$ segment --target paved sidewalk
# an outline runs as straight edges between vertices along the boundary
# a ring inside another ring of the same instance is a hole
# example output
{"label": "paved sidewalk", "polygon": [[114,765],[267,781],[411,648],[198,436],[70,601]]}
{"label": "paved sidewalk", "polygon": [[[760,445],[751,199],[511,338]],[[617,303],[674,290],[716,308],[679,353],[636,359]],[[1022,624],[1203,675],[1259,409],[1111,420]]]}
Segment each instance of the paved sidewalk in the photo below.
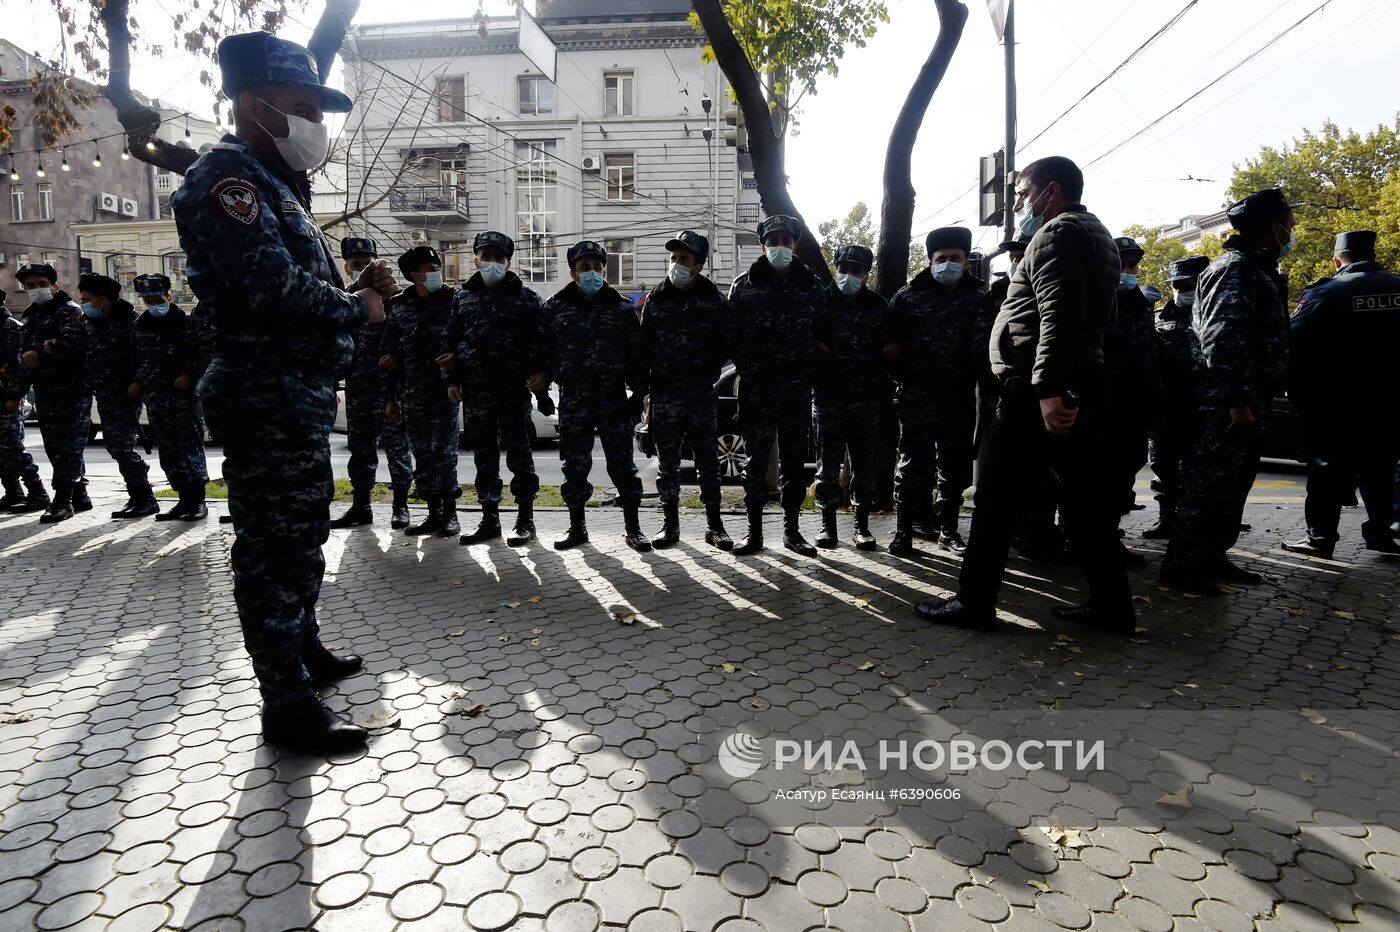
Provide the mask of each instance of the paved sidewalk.
{"label": "paved sidewalk", "polygon": [[[992,635],[930,629],[912,614],[912,603],[953,585],[957,560],[931,548],[912,560],[843,549],[808,560],[776,549],[742,561],[703,546],[701,517],[686,514],[680,548],[641,556],[622,547],[620,513],[589,514],[593,546],[571,553],[402,538],[381,527],[333,534],[320,620],[329,642],[365,654],[367,670],[326,694],[330,705],[378,728],[367,754],[331,762],[281,757],[258,739],[258,703],[230,597],[227,526],[107,522],[117,496],[106,492],[94,511],[52,528],[28,516],[0,517],[0,929],[553,929],[721,930],[1214,929],[1400,929],[1400,617],[1395,568],[1359,552],[1358,516],[1347,513],[1338,561],[1298,560],[1276,547],[1301,524],[1301,504],[1251,504],[1238,559],[1270,580],[1219,599],[1192,599],[1156,587],[1154,567],[1133,573],[1143,629],[1131,640],[1102,637],[1051,619],[1049,605],[1078,597],[1079,574],[1012,559],[1002,629]],[[970,772],[914,771],[822,759],[776,767],[784,741],[949,741],[972,735],[988,750]],[[991,739],[1050,735],[1105,741],[1102,765],[989,767]],[[540,515],[545,541],[563,533],[564,514]],[[872,523],[883,543],[893,530],[885,517]]]}

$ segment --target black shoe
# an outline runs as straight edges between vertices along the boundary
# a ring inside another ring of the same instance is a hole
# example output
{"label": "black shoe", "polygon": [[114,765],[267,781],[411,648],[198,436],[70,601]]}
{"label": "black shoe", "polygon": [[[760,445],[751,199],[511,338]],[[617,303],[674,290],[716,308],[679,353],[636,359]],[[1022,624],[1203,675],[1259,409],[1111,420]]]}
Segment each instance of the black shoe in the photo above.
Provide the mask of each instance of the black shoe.
{"label": "black shoe", "polygon": [[935,524],[931,521],[919,520],[915,520],[910,527],[911,536],[921,539],[937,542],[940,536],[940,532]]}
{"label": "black shoe", "polygon": [[69,501],[61,501],[56,497],[39,518],[40,524],[55,524],[73,518],[74,512]]}
{"label": "black shoe", "polygon": [[951,552],[961,555],[966,551],[967,547],[966,543],[958,531],[946,531],[939,535],[939,544]]}
{"label": "black shoe", "polygon": [[230,525],[234,522],[231,514],[220,515],[218,523],[222,525]]}
{"label": "black shoe", "polygon": [[1144,529],[1140,536],[1144,539],[1153,540],[1163,540],[1170,539],[1173,530],[1171,521],[1167,519],[1163,518],[1156,523],[1148,528]]}
{"label": "black shoe", "polygon": [[1214,578],[1206,574],[1189,571],[1176,570],[1163,567],[1160,574],[1160,581],[1165,585],[1180,589],[1189,593],[1206,596],[1216,596],[1220,594],[1220,590]]}
{"label": "black shoe", "polygon": [[955,597],[947,600],[932,600],[919,603],[914,610],[920,617],[932,623],[974,630],[989,631],[994,629],[996,618],[995,610],[991,608],[980,610],[970,608]]}
{"label": "black shoe", "polygon": [[1140,567],[1146,565],[1147,561],[1146,557],[1142,554],[1132,550],[1120,543],[1120,551],[1122,560],[1126,566]]}
{"label": "black shoe", "polygon": [[868,506],[862,505],[857,505],[854,522],[853,541],[857,550],[867,552],[877,550],[877,541],[868,529],[869,510]]}
{"label": "black shoe", "polygon": [[806,557],[814,557],[818,554],[816,548],[801,535],[799,523],[800,508],[785,508],[783,541],[785,549]]}
{"label": "black shoe", "polygon": [[344,679],[358,672],[363,666],[363,659],[359,655],[351,654],[336,655],[321,645],[317,645],[311,649],[303,652],[302,659],[309,675],[316,686],[321,687]]}
{"label": "black shoe", "polygon": [[1130,606],[1125,612],[1110,613],[1097,611],[1089,602],[1068,606],[1052,606],[1051,613],[1058,618],[1116,634],[1131,635],[1136,632],[1136,614]]}
{"label": "black shoe", "polygon": [[536,528],[533,519],[533,503],[529,502],[519,503],[517,518],[511,535],[507,540],[508,545],[514,547],[524,546],[536,539]]}
{"label": "black shoe", "polygon": [[1378,539],[1365,542],[1363,549],[1369,552],[1373,552],[1383,556],[1391,557],[1400,556],[1400,545],[1397,545],[1393,539]]}
{"label": "black shoe", "polygon": [[15,509],[24,504],[26,500],[26,496],[22,488],[16,488],[5,491],[4,497],[0,497],[0,512],[6,512]]}
{"label": "black shoe", "polygon": [[1252,531],[1252,525],[1250,524],[1241,523],[1239,526],[1239,531],[1241,534],[1248,533]]}
{"label": "black shoe", "polygon": [[653,549],[650,540],[641,532],[639,520],[638,507],[636,504],[624,507],[625,534],[624,541],[627,546],[637,552],[649,552]]}
{"label": "black shoe", "polygon": [[11,506],[10,510],[14,513],[30,513],[47,509],[51,502],[49,494],[40,480],[31,485],[27,486],[27,494],[21,503]]}
{"label": "black shoe", "polygon": [[411,523],[411,518],[407,503],[408,495],[407,490],[394,490],[393,495],[391,517],[391,529],[399,530],[408,528]]}
{"label": "black shoe", "polygon": [[1300,540],[1281,543],[1281,548],[1286,551],[1297,554],[1316,557],[1329,560],[1333,558],[1334,546],[1304,538]]}
{"label": "black shoe", "polygon": [[909,531],[902,529],[897,529],[887,548],[890,554],[901,556],[911,555],[917,552],[912,535]]}
{"label": "black shoe", "polygon": [[353,492],[353,501],[351,507],[338,518],[334,519],[330,522],[331,529],[339,529],[371,525],[373,521],[373,514],[370,502],[371,494],[369,489],[355,488]]}
{"label": "black shoe", "polygon": [[588,543],[589,537],[586,525],[585,509],[581,507],[571,507],[569,511],[570,515],[570,524],[564,538],[555,541],[553,547],[557,550],[567,550]]}
{"label": "black shoe", "polygon": [[405,529],[405,535],[410,536],[425,536],[433,534],[439,531],[443,525],[443,512],[442,499],[435,496],[427,497],[428,515],[418,525],[414,525]]}
{"label": "black shoe", "polygon": [[1217,566],[1215,570],[1215,577],[1218,582],[1233,583],[1248,585],[1257,585],[1264,582],[1264,577],[1260,574],[1246,570],[1224,558]]}
{"label": "black shoe", "polygon": [[836,549],[839,545],[839,534],[837,529],[836,508],[832,506],[820,508],[821,516],[821,531],[814,543],[818,548],[827,549]]}
{"label": "black shoe", "polygon": [[159,506],[154,496],[148,496],[143,500],[128,504],[124,517],[128,519],[139,519],[159,514]]}
{"label": "black shoe", "polygon": [[679,540],[679,502],[672,502],[662,504],[663,520],[661,532],[651,540],[651,546],[655,549],[664,549],[675,545]]}
{"label": "black shoe", "polygon": [[460,533],[460,526],[455,498],[449,497],[443,499],[442,510],[442,525],[437,531],[437,537],[458,537]]}
{"label": "black shoe", "polygon": [[705,539],[706,543],[724,552],[731,552],[734,548],[734,543],[724,528],[720,503],[706,504],[707,528]]}
{"label": "black shoe", "polygon": [[90,497],[87,491],[86,482],[84,481],[76,484],[73,491],[72,500],[72,508],[75,513],[79,513],[92,510],[94,506]]}
{"label": "black shoe", "polygon": [[747,510],[748,526],[746,535],[735,546],[732,552],[737,555],[751,555],[764,549],[764,540],[762,522],[763,509],[750,507]]}
{"label": "black shoe", "polygon": [[495,503],[482,503],[482,516],[478,527],[471,533],[462,535],[459,539],[462,545],[470,545],[500,539],[502,535],[502,528],[499,520],[498,507]]}
{"label": "black shoe", "polygon": [[344,720],[327,708],[321,700],[315,697],[275,710],[264,707],[262,714],[262,730],[265,741],[290,752],[308,754],[332,754],[356,750],[365,746],[368,740],[368,733],[365,729]]}
{"label": "black shoe", "polygon": [[205,502],[201,499],[197,499],[191,503],[185,514],[181,516],[181,520],[188,522],[192,522],[206,519],[208,516],[208,510]]}
{"label": "black shoe", "polygon": [[193,502],[191,494],[188,490],[180,489],[178,503],[170,511],[157,514],[155,520],[161,522],[183,519],[190,513],[193,507]]}

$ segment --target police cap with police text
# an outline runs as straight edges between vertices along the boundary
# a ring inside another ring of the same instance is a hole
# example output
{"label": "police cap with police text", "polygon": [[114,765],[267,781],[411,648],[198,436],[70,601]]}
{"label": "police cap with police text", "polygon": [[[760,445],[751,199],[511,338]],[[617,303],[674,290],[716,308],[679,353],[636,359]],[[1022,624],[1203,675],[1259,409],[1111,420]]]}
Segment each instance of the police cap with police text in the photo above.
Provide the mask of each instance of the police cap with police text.
{"label": "police cap with police text", "polygon": [[26,278],[42,275],[52,284],[57,283],[57,275],[53,266],[42,263],[29,263],[19,267],[16,273],[16,281],[22,284]]}
{"label": "police cap with police text", "polygon": [[344,237],[340,243],[341,258],[347,260],[353,256],[360,255],[378,256],[377,245],[373,239],[358,237]]}
{"label": "police cap with police text", "polygon": [[758,224],[757,231],[761,244],[765,241],[769,235],[778,232],[786,232],[793,236],[795,240],[802,237],[802,221],[795,217],[788,215],[777,214],[766,217]]}
{"label": "police cap with police text", "polygon": [[1269,188],[1249,195],[1228,206],[1226,213],[1228,219],[1234,229],[1246,232],[1282,220],[1289,210],[1301,206],[1301,203],[1289,203],[1280,188]]}
{"label": "police cap with police text", "polygon": [[867,271],[872,268],[874,259],[872,251],[867,247],[855,244],[848,244],[838,248],[834,255],[834,264],[838,267],[845,263],[859,265]]}
{"label": "police cap with police text", "polygon": [[166,275],[155,273],[150,273],[137,276],[133,282],[133,288],[138,295],[143,297],[150,296],[163,296],[171,292],[171,281]]}
{"label": "police cap with police text", "polygon": [[1209,266],[1211,260],[1205,255],[1194,255],[1169,262],[1168,277],[1169,282],[1174,283],[1189,280],[1197,276]]}
{"label": "police cap with police text", "polygon": [[107,276],[94,273],[85,273],[80,276],[78,286],[79,291],[86,292],[110,300],[116,300],[120,295],[121,287],[119,282]]}
{"label": "police cap with police text", "polygon": [[432,246],[420,245],[410,249],[398,258],[398,265],[401,273],[406,277],[418,272],[423,264],[430,263],[441,264],[440,254]]}
{"label": "police cap with police text", "polygon": [[502,233],[495,231],[484,231],[475,237],[473,245],[473,253],[477,252],[484,248],[491,247],[501,250],[508,259],[513,257],[514,249],[514,242],[512,238]]}
{"label": "police cap with police text", "polygon": [[606,263],[608,258],[606,250],[601,244],[595,241],[579,241],[567,251],[567,261],[571,269],[579,259],[587,257],[595,257]]}
{"label": "police cap with police text", "polygon": [[1338,233],[1335,240],[1334,253],[1357,253],[1365,255],[1374,255],[1377,236],[1376,231],[1364,230]]}
{"label": "police cap with police text", "polygon": [[327,112],[348,112],[352,107],[351,99],[341,92],[324,86],[323,76],[319,74],[315,58],[307,48],[263,31],[228,36],[219,43],[217,54],[222,77],[221,90],[231,100],[237,100],[239,93],[273,85],[299,85],[314,88],[319,92],[321,108]]}
{"label": "police cap with police text", "polygon": [[691,252],[699,263],[705,262],[708,256],[710,246],[708,238],[694,230],[682,230],[674,235],[665,245],[665,250],[673,250],[679,247],[686,249]]}
{"label": "police cap with police text", "polygon": [[1123,236],[1114,238],[1114,242],[1120,257],[1132,256],[1136,256],[1137,259],[1141,259],[1145,252],[1141,245],[1132,237]]}
{"label": "police cap with police text", "polygon": [[941,249],[959,249],[965,252],[970,252],[972,245],[972,233],[970,229],[965,227],[943,227],[931,231],[926,238],[926,249],[929,256]]}

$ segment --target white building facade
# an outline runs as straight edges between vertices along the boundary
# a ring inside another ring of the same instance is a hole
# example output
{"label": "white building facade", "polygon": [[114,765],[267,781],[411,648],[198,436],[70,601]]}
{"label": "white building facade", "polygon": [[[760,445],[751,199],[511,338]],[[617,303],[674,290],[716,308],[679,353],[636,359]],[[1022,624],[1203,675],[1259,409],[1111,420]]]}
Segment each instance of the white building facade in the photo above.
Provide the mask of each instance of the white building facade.
{"label": "white building facade", "polygon": [[687,21],[690,4],[679,0],[555,0],[540,10],[539,24],[558,49],[555,81],[520,50],[519,25],[512,17],[359,26],[344,57],[348,91],[356,102],[335,155],[346,163],[346,210],[368,207],[350,228],[379,242],[385,256],[425,242],[443,253],[447,281],[461,282],[472,274],[471,240],[480,231],[498,229],[516,240],[515,269],[530,286],[548,296],[570,279],[564,254],[582,238],[603,242],[610,253],[608,280],[635,301],[664,279],[669,259],[663,245],[677,230],[689,228],[709,234],[713,248],[707,272],[723,287],[757,256],[758,196],[735,148],[724,145],[722,111],[730,104],[719,67],[700,62],[704,39]]}

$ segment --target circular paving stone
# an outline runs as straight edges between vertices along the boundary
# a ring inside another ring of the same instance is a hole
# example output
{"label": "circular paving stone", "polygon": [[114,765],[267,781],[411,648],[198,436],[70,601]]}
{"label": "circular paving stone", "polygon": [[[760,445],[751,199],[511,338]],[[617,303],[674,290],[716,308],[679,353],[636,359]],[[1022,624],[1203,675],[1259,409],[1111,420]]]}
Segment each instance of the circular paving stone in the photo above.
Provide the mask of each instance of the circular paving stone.
{"label": "circular paving stone", "polygon": [[388,794],[388,786],[379,782],[365,782],[352,787],[344,793],[344,801],[350,806],[363,806],[372,804],[379,801]]}
{"label": "circular paving stone", "polygon": [[116,786],[98,786],[74,796],[69,800],[68,805],[71,809],[82,809],[95,808],[113,800],[120,794],[120,788]]}
{"label": "circular paving stone", "polygon": [[1160,849],[1152,854],[1152,861],[1177,878],[1192,882],[1199,881],[1206,876],[1206,869],[1197,858],[1186,852],[1174,849]]}
{"label": "circular paving stone", "polygon": [[556,824],[564,820],[570,814],[571,806],[566,800],[558,799],[538,799],[530,804],[525,813],[528,820],[532,823],[539,826],[547,826]]}
{"label": "circular paving stone", "polygon": [[1098,845],[1085,848],[1080,851],[1080,856],[1085,865],[1102,876],[1114,879],[1120,879],[1128,876],[1131,871],[1131,865],[1127,858],[1115,850]]}
{"label": "circular paving stone", "polygon": [[740,816],[729,821],[725,827],[725,831],[733,841],[743,846],[750,847],[761,845],[769,839],[771,832],[766,823],[759,819],[749,816]]}
{"label": "circular paving stone", "polygon": [[214,851],[201,854],[182,865],[177,873],[178,880],[184,885],[197,885],[217,879],[231,870],[235,862],[235,856],[229,852]]}
{"label": "circular paving stone", "polygon": [[1202,900],[1195,905],[1195,915],[1211,929],[1220,932],[1254,932],[1255,924],[1253,919],[1237,907],[1229,903],[1217,900]]}
{"label": "circular paving stone", "polygon": [[439,840],[430,848],[430,856],[434,862],[440,865],[450,865],[460,863],[474,855],[479,848],[479,842],[475,837],[469,834],[453,834]]}
{"label": "circular paving stone", "polygon": [[563,787],[575,786],[583,782],[588,776],[588,770],[579,764],[568,763],[555,767],[549,773],[549,781],[556,786]]}
{"label": "circular paving stone", "polygon": [[482,820],[491,818],[501,813],[506,808],[507,800],[499,794],[489,793],[475,796],[464,805],[463,812],[468,818],[475,820]]}
{"label": "circular paving stone", "polygon": [[394,894],[389,904],[389,910],[394,917],[403,921],[411,921],[427,917],[437,910],[445,899],[445,890],[439,885],[429,882],[415,882],[402,888]]}
{"label": "circular paving stone", "polygon": [[467,907],[466,917],[469,924],[482,932],[491,932],[508,928],[515,920],[521,911],[521,900],[513,893],[499,891],[486,893],[473,900]]}
{"label": "circular paving stone", "polygon": [[101,831],[95,831],[76,836],[65,842],[56,849],[53,855],[54,860],[61,862],[75,862],[84,860],[100,851],[111,841],[112,837],[110,833]]}
{"label": "circular paving stone", "polygon": [[64,791],[69,785],[67,778],[51,777],[28,785],[18,791],[16,798],[23,801],[32,801],[44,799]]}
{"label": "circular paving stone", "polygon": [[[1016,864],[1029,871],[1044,874],[1052,873],[1058,866],[1055,856],[1047,849],[1041,846],[1026,842],[1020,842],[1012,845],[1008,850],[1013,860]],[[1086,848],[1081,851],[1081,856],[1094,848]],[[1124,876],[1128,872],[1125,867]]]}
{"label": "circular paving stone", "polygon": [[250,814],[240,820],[237,826],[237,833],[244,838],[253,838],[268,835],[282,827],[287,823],[288,816],[286,812],[279,810],[264,810]]}
{"label": "circular paving stone", "polygon": [[663,814],[658,823],[660,830],[671,838],[680,839],[692,837],[699,832],[702,826],[700,818],[694,813],[687,810],[678,809],[669,811]]}
{"label": "circular paving stone", "polygon": [[435,810],[446,801],[446,793],[435,787],[428,787],[417,790],[410,794],[404,799],[403,806],[408,812],[418,814],[425,813]]}
{"label": "circular paving stone", "polygon": [[970,840],[956,835],[947,835],[940,839],[936,846],[938,853],[954,863],[963,866],[975,866],[982,863],[985,857],[985,852],[981,846]]}
{"label": "circular paving stone", "polygon": [[1114,910],[1118,917],[1143,932],[1170,932],[1174,927],[1173,918],[1158,905],[1148,900],[1138,897],[1128,896],[1117,901]]}
{"label": "circular paving stone", "polygon": [[134,874],[154,866],[167,859],[173,852],[172,846],[164,842],[149,842],[132,847],[124,852],[114,863],[113,868],[118,874]]}
{"label": "circular paving stone", "polygon": [[282,861],[266,865],[255,872],[246,880],[245,889],[251,897],[264,898],[273,896],[289,888],[301,878],[302,867],[294,862]]}
{"label": "circular paving stone", "polygon": [[359,901],[369,890],[372,882],[370,876],[361,872],[346,872],[332,877],[321,883],[314,892],[314,898],[323,908],[336,909],[348,907]]}
{"label": "circular paving stone", "polygon": [[79,923],[93,915],[101,906],[104,897],[94,892],[78,892],[62,898],[46,907],[35,919],[36,926],[42,930],[60,930]]}
{"label": "circular paving stone", "polygon": [[736,896],[749,897],[757,896],[769,887],[769,874],[761,865],[736,861],[725,867],[720,874],[720,880],[724,887]]}
{"label": "circular paving stone", "polygon": [[558,904],[550,910],[545,919],[545,932],[593,932],[598,929],[601,921],[599,909],[592,902],[575,900]]}
{"label": "circular paving stone", "polygon": [[1279,878],[1279,867],[1271,860],[1255,852],[1239,849],[1232,849],[1225,852],[1223,857],[1227,865],[1249,879],[1264,882],[1273,882]]}
{"label": "circular paving stone", "polygon": [[523,778],[530,772],[530,766],[527,761],[520,759],[512,759],[496,764],[490,771],[491,776],[498,781],[507,782]]}
{"label": "circular paving stone", "polygon": [[187,828],[199,827],[213,823],[227,814],[228,810],[227,804],[221,801],[207,801],[196,805],[181,812],[177,820],[178,824]]}
{"label": "circular paving stone", "polygon": [[375,831],[365,838],[363,845],[365,852],[372,856],[385,856],[394,854],[402,850],[412,842],[412,833],[406,828],[399,826],[386,826]]}
{"label": "circular paving stone", "polygon": [[688,882],[694,876],[694,866],[687,856],[676,854],[664,854],[653,858],[645,866],[645,877],[654,886],[664,889],[676,889]]}
{"label": "circular paving stone", "polygon": [[1347,864],[1332,856],[1312,850],[1305,850],[1297,856],[1297,863],[1310,874],[1323,880],[1336,884],[1351,884],[1355,878],[1353,871]]}
{"label": "circular paving stone", "polygon": [[503,869],[513,874],[527,873],[537,869],[548,859],[548,849],[544,844],[533,840],[522,840],[509,845],[499,854],[499,863]]}
{"label": "circular paving stone", "polygon": [[887,830],[878,830],[866,836],[865,843],[870,852],[879,858],[889,861],[897,861],[908,857],[912,850],[910,843],[901,835],[895,832]]}
{"label": "circular paving stone", "polygon": [[629,922],[626,928],[629,932],[683,932],[684,924],[678,914],[668,909],[652,908],[637,914]]}
{"label": "circular paving stone", "polygon": [[124,805],[121,810],[122,816],[133,819],[146,817],[167,808],[174,802],[174,797],[167,793],[151,793],[138,798]]}
{"label": "circular paving stone", "polygon": [[1041,893],[1035,900],[1036,910],[1048,920],[1065,929],[1085,929],[1091,925],[1091,916],[1089,910],[1073,897],[1061,892]]}
{"label": "circular paving stone", "polygon": [[841,836],[836,830],[828,826],[811,824],[798,826],[794,836],[799,845],[808,851],[819,854],[829,854],[835,852],[841,845]]}
{"label": "circular paving stone", "polygon": [[618,770],[608,777],[608,785],[614,790],[620,792],[628,792],[641,789],[647,782],[647,776],[645,772],[633,769]]}
{"label": "circular paving stone", "polygon": [[955,898],[958,905],[967,913],[980,920],[993,923],[1005,921],[1010,913],[1009,905],[1000,895],[985,887],[974,885],[961,887],[956,893]]}
{"label": "circular paving stone", "polygon": [[909,914],[920,912],[926,908],[928,901],[927,894],[917,884],[905,879],[887,877],[877,881],[875,889],[876,895],[885,906],[898,912]]}
{"label": "circular paving stone", "polygon": [[571,869],[577,878],[587,881],[600,880],[612,875],[617,869],[620,863],[620,855],[611,848],[596,846],[580,850],[571,860]]}
{"label": "circular paving stone", "polygon": [[636,819],[635,812],[630,806],[623,804],[610,804],[597,808],[590,817],[590,821],[598,830],[609,833],[621,831],[632,825]]}
{"label": "circular paving stone", "polygon": [[40,886],[39,882],[30,878],[14,878],[0,884],[0,914],[32,898],[34,894],[38,892]]}
{"label": "circular paving stone", "polygon": [[156,903],[148,903],[134,907],[114,919],[106,928],[106,932],[156,932],[166,926],[172,916],[172,910],[164,904]]}
{"label": "circular paving stone", "polygon": [[349,831],[349,824],[346,820],[338,818],[325,818],[308,824],[302,828],[299,837],[303,843],[312,846],[318,846],[330,844],[342,838]]}
{"label": "circular paving stone", "polygon": [[709,786],[705,778],[697,774],[683,774],[672,779],[668,785],[669,789],[678,796],[685,798],[692,798],[701,796],[708,790]]}
{"label": "circular paving stone", "polygon": [[596,752],[604,747],[604,739],[600,736],[592,734],[581,734],[572,738],[567,742],[566,747],[572,753],[581,755]]}
{"label": "circular paving stone", "polygon": [[714,932],[765,932],[764,926],[753,920],[737,918],[732,918],[723,921],[715,927]]}

